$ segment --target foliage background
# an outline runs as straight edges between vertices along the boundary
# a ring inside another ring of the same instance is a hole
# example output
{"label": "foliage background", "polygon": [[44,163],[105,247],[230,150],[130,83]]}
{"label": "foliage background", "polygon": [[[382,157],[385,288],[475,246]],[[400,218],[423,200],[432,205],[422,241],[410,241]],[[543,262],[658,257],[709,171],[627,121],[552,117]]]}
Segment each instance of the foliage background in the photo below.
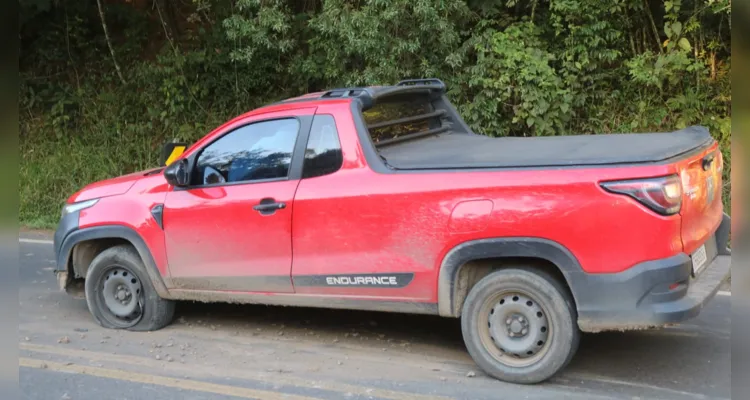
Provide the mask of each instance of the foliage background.
{"label": "foliage background", "polygon": [[96,3],[67,0],[21,0],[20,5],[21,70],[20,106],[20,223],[36,228],[55,225],[65,198],[91,181],[156,166],[161,144],[174,138],[193,141],[228,119],[262,104],[311,91],[350,85],[389,84],[405,78],[438,77],[447,82],[450,97],[475,131],[497,136],[520,136],[662,131],[698,124],[706,126],[721,144],[725,157],[725,204],[729,207],[731,19],[730,0],[234,0],[100,0],[109,35],[110,50]]}

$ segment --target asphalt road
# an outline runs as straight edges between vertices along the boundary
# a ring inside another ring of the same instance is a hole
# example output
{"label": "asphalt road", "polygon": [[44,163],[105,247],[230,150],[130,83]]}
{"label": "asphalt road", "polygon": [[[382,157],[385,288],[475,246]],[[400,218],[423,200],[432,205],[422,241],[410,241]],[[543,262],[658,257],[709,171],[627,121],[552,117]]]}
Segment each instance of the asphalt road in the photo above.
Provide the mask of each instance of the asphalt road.
{"label": "asphalt road", "polygon": [[54,264],[52,246],[43,239],[38,242],[20,241],[19,344],[20,388],[24,399],[89,399],[294,399],[506,399],[681,399],[730,398],[730,297],[725,293],[716,297],[698,318],[679,326],[662,330],[584,335],[578,355],[563,373],[546,384],[531,386],[511,385],[486,377],[471,360],[462,343],[458,321],[436,317],[302,308],[179,303],[175,323],[160,331],[145,334],[102,329],[90,318],[85,302],[58,291],[52,269]]}

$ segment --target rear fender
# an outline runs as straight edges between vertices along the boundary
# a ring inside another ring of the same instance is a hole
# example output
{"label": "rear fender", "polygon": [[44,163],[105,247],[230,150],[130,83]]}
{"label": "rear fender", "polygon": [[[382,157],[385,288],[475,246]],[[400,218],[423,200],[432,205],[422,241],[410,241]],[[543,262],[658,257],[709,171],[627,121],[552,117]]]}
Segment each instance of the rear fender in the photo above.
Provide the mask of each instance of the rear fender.
{"label": "rear fender", "polygon": [[583,271],[574,255],[564,247],[556,242],[544,239],[523,237],[514,237],[510,238],[496,238],[476,240],[462,243],[450,250],[444,258],[440,268],[438,280],[438,307],[439,315],[447,317],[455,317],[460,315],[459,299],[457,299],[458,287],[458,278],[461,267],[472,261],[495,258],[530,258],[546,260],[558,268],[566,280],[566,285],[571,291],[577,304],[577,296],[575,285],[570,285]]}

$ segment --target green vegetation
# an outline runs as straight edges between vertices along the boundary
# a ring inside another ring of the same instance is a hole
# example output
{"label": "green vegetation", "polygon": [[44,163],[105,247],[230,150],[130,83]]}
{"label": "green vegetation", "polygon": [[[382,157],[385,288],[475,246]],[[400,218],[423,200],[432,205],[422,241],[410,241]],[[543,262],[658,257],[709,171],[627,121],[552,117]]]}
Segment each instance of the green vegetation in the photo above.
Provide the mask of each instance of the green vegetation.
{"label": "green vegetation", "polygon": [[270,101],[332,87],[392,83],[405,78],[439,77],[447,83],[451,98],[474,129],[487,134],[520,136],[673,130],[693,124],[706,125],[722,145],[725,156],[725,199],[729,205],[730,64],[730,0],[493,0],[149,0],[110,0],[99,3],[49,0],[21,0],[20,181],[20,216],[22,224],[45,228],[56,223],[65,198],[91,181],[156,166],[161,144],[172,139],[194,141],[228,119]]}

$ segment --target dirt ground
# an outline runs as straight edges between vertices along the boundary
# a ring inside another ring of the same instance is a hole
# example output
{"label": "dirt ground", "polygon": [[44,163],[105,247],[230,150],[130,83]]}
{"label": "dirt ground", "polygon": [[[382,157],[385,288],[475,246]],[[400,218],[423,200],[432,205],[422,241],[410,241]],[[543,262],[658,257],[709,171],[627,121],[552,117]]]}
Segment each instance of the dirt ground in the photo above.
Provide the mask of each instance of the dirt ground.
{"label": "dirt ground", "polygon": [[563,373],[544,385],[528,386],[506,384],[487,377],[475,366],[462,343],[459,320],[425,316],[287,307],[179,303],[175,323],[160,331],[141,333],[103,329],[94,323],[83,300],[73,298],[58,291],[52,273],[53,259],[51,245],[43,242],[21,242],[19,352],[21,390],[28,399],[90,399],[180,398],[233,399],[237,398],[350,399],[483,399],[506,398],[504,393],[531,399],[588,398],[657,399],[730,398],[730,298],[726,293],[715,298],[698,318],[678,327],[655,331],[585,335],[575,360]]}

